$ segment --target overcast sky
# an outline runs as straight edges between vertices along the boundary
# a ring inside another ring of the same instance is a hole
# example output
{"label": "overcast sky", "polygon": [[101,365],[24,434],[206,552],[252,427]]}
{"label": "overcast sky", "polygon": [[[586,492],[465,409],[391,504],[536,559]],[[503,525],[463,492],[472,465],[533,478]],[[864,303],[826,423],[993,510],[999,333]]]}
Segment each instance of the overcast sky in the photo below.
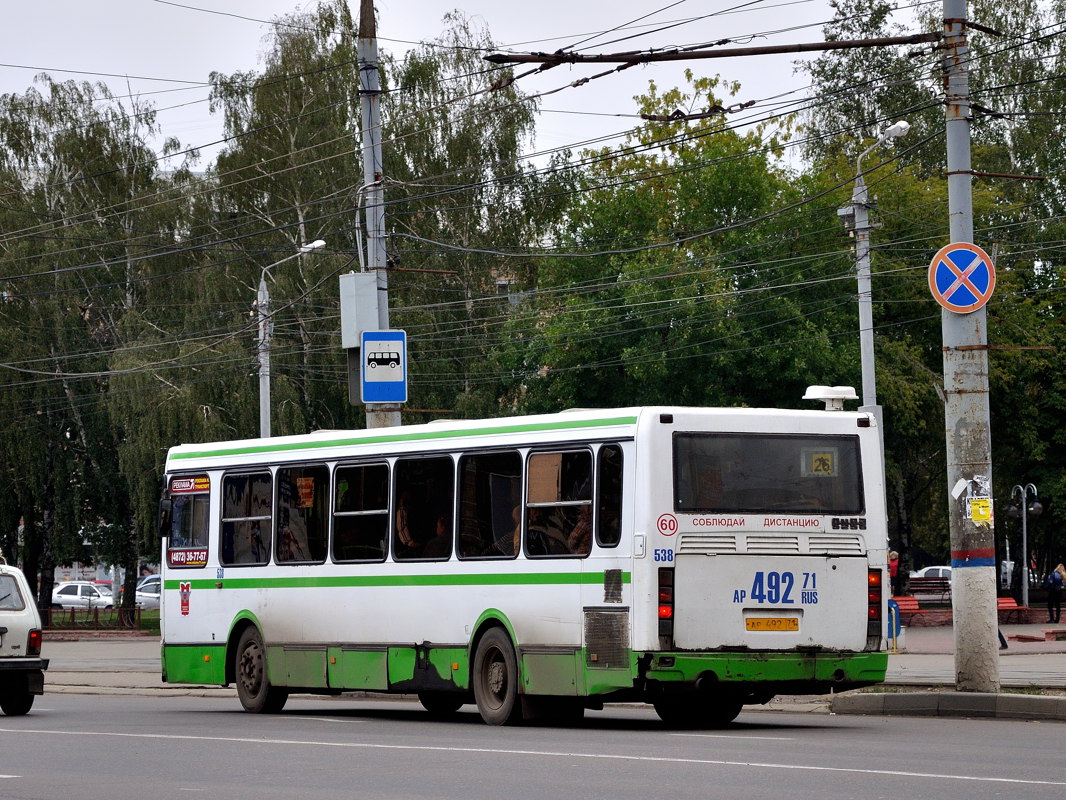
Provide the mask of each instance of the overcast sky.
{"label": "overcast sky", "polygon": [[[271,19],[316,4],[294,0],[145,0],[3,0],[4,23],[0,30],[0,93],[24,92],[38,72],[49,71],[57,79],[105,80],[116,95],[139,94],[155,103],[165,135],[177,136],[186,146],[204,146],[220,137],[220,121],[208,113],[206,79],[213,69],[224,73],[257,68]],[[443,14],[456,8],[484,22],[495,41],[518,51],[550,51],[578,44],[583,52],[609,52],[736,39],[734,46],[821,41],[821,26],[831,15],[827,0],[542,0],[526,3],[503,0],[377,0],[380,48],[401,53],[411,41],[431,39],[441,31]],[[795,74],[795,56],[761,56],[637,67],[546,98],[538,128],[538,149],[556,147],[623,130],[636,124],[632,118],[611,115],[634,113],[633,96],[644,91],[650,78],[664,88],[682,84],[686,65],[699,74],[721,73],[745,86],[737,101],[762,100],[807,85],[803,75]],[[557,68],[521,83],[526,92],[547,91],[604,70],[604,64]],[[357,17],[359,0],[348,0]]]}

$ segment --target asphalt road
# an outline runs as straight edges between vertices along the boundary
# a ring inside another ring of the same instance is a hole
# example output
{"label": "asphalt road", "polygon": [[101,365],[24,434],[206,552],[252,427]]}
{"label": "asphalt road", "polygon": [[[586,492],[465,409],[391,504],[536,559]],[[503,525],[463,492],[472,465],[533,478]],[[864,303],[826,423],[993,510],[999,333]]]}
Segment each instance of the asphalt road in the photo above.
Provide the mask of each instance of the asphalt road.
{"label": "asphalt road", "polygon": [[32,715],[0,718],[0,797],[24,800],[218,797],[253,800],[335,797],[411,800],[420,798],[594,800],[655,797],[744,800],[930,797],[972,800],[1062,797],[1066,791],[1059,726],[1009,721],[832,716],[824,714],[743,712],[736,725],[722,732],[681,732],[665,729],[652,712],[629,707],[588,714],[583,724],[559,727],[490,728],[468,707],[451,721],[431,721],[416,703],[295,697],[280,716],[257,716],[239,712],[231,698],[59,693],[39,698]]}

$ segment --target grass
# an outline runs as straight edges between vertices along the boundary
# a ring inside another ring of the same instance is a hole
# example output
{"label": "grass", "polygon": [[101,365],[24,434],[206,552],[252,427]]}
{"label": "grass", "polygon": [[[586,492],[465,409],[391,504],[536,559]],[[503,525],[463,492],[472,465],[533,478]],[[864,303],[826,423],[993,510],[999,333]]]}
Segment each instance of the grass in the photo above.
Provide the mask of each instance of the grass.
{"label": "grass", "polygon": [[159,609],[133,610],[119,609],[79,609],[51,610],[44,626],[49,630],[87,631],[87,630],[123,632],[140,631],[152,634],[160,634]]}

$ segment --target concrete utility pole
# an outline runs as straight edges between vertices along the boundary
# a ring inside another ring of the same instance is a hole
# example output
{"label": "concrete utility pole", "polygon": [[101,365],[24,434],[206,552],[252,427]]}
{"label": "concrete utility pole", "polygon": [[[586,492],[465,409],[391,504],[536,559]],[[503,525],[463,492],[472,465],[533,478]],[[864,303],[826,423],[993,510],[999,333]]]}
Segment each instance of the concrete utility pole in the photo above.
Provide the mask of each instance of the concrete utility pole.
{"label": "concrete utility pole", "polygon": [[[982,307],[967,314],[942,309],[946,446],[951,559],[953,568],[952,598],[954,622],[956,684],[957,691],[999,692],[997,617],[994,533],[991,519],[975,521],[973,512],[980,502],[991,503],[991,471],[986,310]],[[970,106],[968,80],[967,0],[944,0],[944,29],[948,192],[951,242],[973,243],[970,147]]]}
{"label": "concrete utility pole", "polygon": [[837,211],[854,237],[856,258],[862,385],[862,405],[858,410],[873,413],[881,434],[882,446],[884,441],[882,408],[877,402],[874,351],[874,331],[872,309],[872,290],[870,254],[872,225],[869,219],[870,200],[862,169],[862,162],[865,157],[889,141],[906,134],[910,127],[908,122],[900,120],[881,132],[874,144],[862,151],[856,160],[856,174],[851,203]]}
{"label": "concrete utility pole", "polygon": [[[382,178],[383,174],[381,140],[380,93],[379,63],[373,0],[361,0],[357,50],[361,105],[361,117],[365,196],[365,208],[368,256],[366,269],[376,272],[378,293],[378,325],[380,330],[389,330],[388,286]],[[399,405],[368,404],[366,410],[368,428],[399,426],[401,422]]]}
{"label": "concrete utility pole", "polygon": [[270,311],[270,298],[267,278],[270,270],[290,260],[322,248],[327,244],[324,240],[316,240],[308,244],[301,245],[295,253],[272,263],[262,268],[255,307],[257,311],[259,335],[257,349],[259,365],[259,386],[260,438],[271,438],[271,354],[273,323]]}

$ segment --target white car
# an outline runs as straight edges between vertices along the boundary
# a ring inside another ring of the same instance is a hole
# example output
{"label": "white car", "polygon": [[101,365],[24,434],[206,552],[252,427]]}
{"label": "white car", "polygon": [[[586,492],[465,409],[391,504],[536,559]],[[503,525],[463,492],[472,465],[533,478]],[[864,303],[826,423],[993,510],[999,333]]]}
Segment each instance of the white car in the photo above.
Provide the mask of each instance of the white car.
{"label": "white car", "polygon": [[41,621],[27,583],[21,571],[7,564],[0,555],[0,708],[5,714],[13,716],[26,714],[32,706],[35,696],[44,693],[44,672],[48,666],[48,660],[40,657],[43,636]]}
{"label": "white car", "polygon": [[70,581],[59,584],[53,592],[52,599],[53,608],[59,607],[64,609],[75,608],[112,608],[114,603],[110,588],[104,585],[99,585],[89,581]]}
{"label": "white car", "polygon": [[158,609],[160,606],[161,582],[161,576],[157,574],[143,577],[139,582],[136,589],[136,598],[135,600],[137,607],[144,609]]}
{"label": "white car", "polygon": [[951,579],[952,575],[952,566],[928,566],[919,570],[911,572],[909,577],[938,578],[944,578]]}

